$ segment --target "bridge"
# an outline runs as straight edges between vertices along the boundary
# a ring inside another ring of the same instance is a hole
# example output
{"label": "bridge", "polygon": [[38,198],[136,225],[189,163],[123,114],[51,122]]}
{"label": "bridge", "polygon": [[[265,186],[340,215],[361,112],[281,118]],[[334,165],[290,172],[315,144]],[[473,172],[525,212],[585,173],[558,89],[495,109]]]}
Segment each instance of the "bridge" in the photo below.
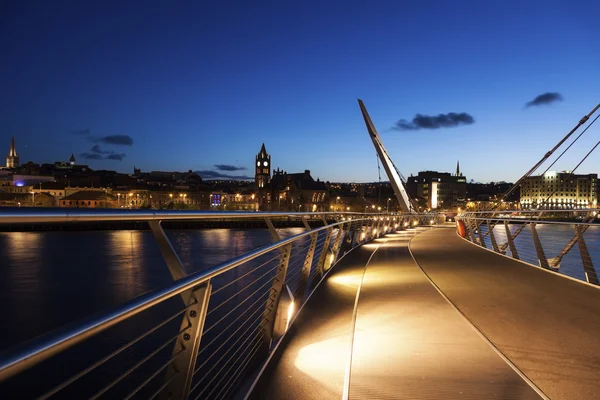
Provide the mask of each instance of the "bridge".
{"label": "bridge", "polygon": [[[402,213],[238,213],[171,211],[13,209],[0,211],[0,224],[47,223],[84,224],[97,221],[133,221],[147,224],[172,282],[114,307],[6,350],[0,356],[0,395],[4,398],[66,399],[73,398],[260,399],[399,398],[597,399],[600,388],[596,373],[600,368],[600,294],[595,266],[600,258],[600,225],[596,224],[597,210],[514,211],[463,213],[450,224],[442,213],[415,214],[399,173],[391,161],[361,103],[368,130],[388,175],[394,183]],[[172,244],[166,221],[225,220],[263,221],[272,236],[272,243],[196,272],[189,271]],[[287,237],[276,227],[280,221],[299,220],[305,231]],[[34,319],[37,310],[22,310]]]}

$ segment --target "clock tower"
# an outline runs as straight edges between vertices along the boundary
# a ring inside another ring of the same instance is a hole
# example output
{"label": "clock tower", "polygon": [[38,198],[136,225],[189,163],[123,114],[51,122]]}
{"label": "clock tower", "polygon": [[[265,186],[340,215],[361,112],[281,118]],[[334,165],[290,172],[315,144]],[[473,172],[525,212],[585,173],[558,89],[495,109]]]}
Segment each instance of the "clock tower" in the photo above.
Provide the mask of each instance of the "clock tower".
{"label": "clock tower", "polygon": [[270,184],[271,178],[270,172],[271,168],[271,157],[266,151],[264,143],[263,142],[260,152],[257,154],[255,162],[255,180],[256,186],[260,189],[264,188]]}

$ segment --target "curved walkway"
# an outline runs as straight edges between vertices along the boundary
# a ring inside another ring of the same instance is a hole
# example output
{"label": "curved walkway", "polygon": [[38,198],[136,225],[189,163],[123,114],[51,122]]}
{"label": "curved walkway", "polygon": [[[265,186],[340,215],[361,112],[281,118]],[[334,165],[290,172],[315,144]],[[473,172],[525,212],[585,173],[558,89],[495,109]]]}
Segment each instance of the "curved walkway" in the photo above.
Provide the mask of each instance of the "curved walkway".
{"label": "curved walkway", "polygon": [[508,358],[551,399],[599,399],[600,392],[600,288],[595,288],[487,251],[458,237],[453,229],[434,229],[414,238],[410,247],[415,258],[425,272],[454,305]]}
{"label": "curved walkway", "polygon": [[[407,244],[416,231],[405,231],[389,235],[356,249],[342,260],[317,290],[301,312],[255,387],[250,398],[289,399],[340,399],[346,394],[352,399],[384,398],[445,399],[528,399],[539,398],[536,392],[512,369],[494,351],[437,291],[411,257]],[[354,313],[354,305],[360,283],[358,306]]]}

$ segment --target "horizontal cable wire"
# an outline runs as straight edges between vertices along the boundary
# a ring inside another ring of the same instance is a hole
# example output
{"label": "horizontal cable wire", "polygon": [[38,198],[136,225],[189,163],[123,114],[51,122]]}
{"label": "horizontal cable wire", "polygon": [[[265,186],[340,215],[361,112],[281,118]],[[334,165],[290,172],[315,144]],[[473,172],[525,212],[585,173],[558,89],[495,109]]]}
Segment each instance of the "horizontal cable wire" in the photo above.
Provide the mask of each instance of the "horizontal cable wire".
{"label": "horizontal cable wire", "polygon": [[281,257],[280,253],[274,257],[248,272],[232,281],[216,290],[211,293],[211,296],[216,294],[243,278],[255,272],[259,269],[271,262]]}
{"label": "horizontal cable wire", "polygon": [[[231,366],[225,373],[221,374],[221,371],[224,369],[227,364],[224,364],[221,368],[213,377],[207,384],[203,390],[199,394],[196,398],[196,400],[199,399],[213,381],[220,375],[222,376],[217,382],[212,390],[207,394],[207,398],[210,398],[210,396],[218,386],[219,384],[238,362],[244,354],[242,351],[235,360]],[[258,340],[252,349],[259,347],[261,343],[261,340]],[[252,339],[256,341],[256,338]]]}
{"label": "horizontal cable wire", "polygon": [[[220,374],[222,370],[228,363],[240,350],[245,348],[244,346],[250,339],[250,343],[251,342],[262,336],[264,328],[261,322],[253,331],[249,336],[245,336],[245,340],[241,343],[225,362],[220,369],[207,384],[208,385]],[[206,378],[210,377],[210,375],[217,366],[219,366],[225,355],[230,352],[230,350],[235,348],[231,346],[227,351],[220,359],[213,363],[211,368],[203,374],[203,375],[190,391],[190,393],[202,384]],[[240,336],[238,340],[244,338],[244,336]]]}
{"label": "horizontal cable wire", "polygon": [[[124,378],[147,361],[158,353],[165,348],[179,337],[180,335],[191,327],[190,325],[184,329],[180,330],[177,334],[168,340],[162,345],[156,349],[151,353],[126,371],[106,386],[102,390],[98,392],[89,399],[94,400],[101,396],[117,384]],[[182,349],[180,352],[184,351]]]}
{"label": "horizontal cable wire", "polygon": [[[225,340],[223,342],[217,349],[215,349],[207,359],[203,361],[203,363],[195,368],[194,373],[195,374],[220,350],[246,323],[248,321],[250,321],[251,316],[247,321],[242,324]],[[254,324],[250,324],[242,334],[242,336],[247,334]],[[263,319],[266,315],[259,315],[260,316],[252,321],[255,323]],[[258,312],[261,308],[260,307],[256,309]],[[253,315],[253,317],[256,313],[256,310]],[[234,345],[237,341],[233,343]],[[198,356],[201,354],[199,352]]]}
{"label": "horizontal cable wire", "polygon": [[235,298],[241,293],[259,281],[279,267],[279,263],[273,267],[254,280],[254,281],[248,284],[243,288],[234,294],[233,294],[227,299],[211,310],[207,315],[208,316]]}
{"label": "horizontal cable wire", "polygon": [[161,372],[171,364],[184,350],[183,347],[181,350],[176,353],[168,360],[164,363],[152,374],[145,380],[135,389],[126,397],[125,396],[124,400],[128,400],[131,398],[140,390],[146,385]]}
{"label": "horizontal cable wire", "polygon": [[[256,353],[260,347],[260,342],[257,342],[252,349],[245,358],[238,366],[237,368],[230,377],[225,384],[221,388],[221,390],[216,394],[215,398],[219,397],[222,391],[226,388],[231,388],[235,386],[231,384],[232,380],[233,376],[235,378],[233,382],[235,382],[251,361]],[[220,382],[226,375],[224,375],[214,388],[213,391],[218,387]],[[212,390],[208,395],[212,394]],[[227,392],[223,393],[226,394]]]}
{"label": "horizontal cable wire", "polygon": [[[224,316],[214,323],[213,324],[210,328],[204,330],[203,335],[209,332],[217,325],[226,318],[234,311],[237,309],[247,301],[255,294],[257,293],[267,285],[273,283],[269,280],[262,285],[241,302]],[[235,319],[237,320],[239,317]]]}
{"label": "horizontal cable wire", "polygon": [[[241,317],[257,303],[262,299],[263,301],[267,301],[264,297],[270,293],[268,292],[267,292],[262,295],[245,311],[220,332],[207,346],[203,346],[203,348],[200,352],[199,354],[201,354],[203,350],[209,346],[215,341]],[[206,333],[207,332],[203,332],[203,337]],[[275,300],[270,300],[273,301]]]}
{"label": "horizontal cable wire", "polygon": [[177,371],[156,390],[149,399],[150,400],[152,400],[158,396],[173,380],[174,379],[182,372],[178,371]]}
{"label": "horizontal cable wire", "polygon": [[171,317],[165,320],[150,330],[127,343],[100,360],[86,368],[70,378],[39,397],[37,400],[44,400],[52,396],[82,377],[130,347],[170,322],[187,311],[190,308],[198,302],[194,302]]}

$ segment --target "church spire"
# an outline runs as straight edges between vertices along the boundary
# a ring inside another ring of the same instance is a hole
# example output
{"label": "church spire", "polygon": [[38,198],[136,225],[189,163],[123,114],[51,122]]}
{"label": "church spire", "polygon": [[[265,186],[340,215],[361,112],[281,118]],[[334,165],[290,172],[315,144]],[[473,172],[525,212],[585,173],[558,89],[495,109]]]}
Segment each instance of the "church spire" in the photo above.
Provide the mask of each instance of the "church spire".
{"label": "church spire", "polygon": [[12,138],[10,150],[9,155],[11,157],[18,157],[18,155],[16,151],[15,140],[14,135]]}
{"label": "church spire", "polygon": [[461,176],[459,164],[459,161],[457,160],[456,172],[456,176]]}
{"label": "church spire", "polygon": [[6,167],[9,168],[15,168],[19,167],[19,157],[17,151],[16,152],[15,139],[13,135],[11,142],[11,146],[10,149],[9,154],[6,158]]}

